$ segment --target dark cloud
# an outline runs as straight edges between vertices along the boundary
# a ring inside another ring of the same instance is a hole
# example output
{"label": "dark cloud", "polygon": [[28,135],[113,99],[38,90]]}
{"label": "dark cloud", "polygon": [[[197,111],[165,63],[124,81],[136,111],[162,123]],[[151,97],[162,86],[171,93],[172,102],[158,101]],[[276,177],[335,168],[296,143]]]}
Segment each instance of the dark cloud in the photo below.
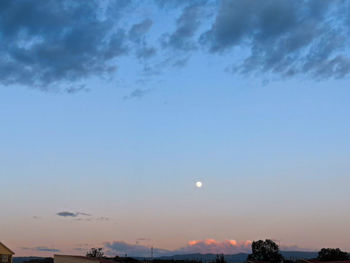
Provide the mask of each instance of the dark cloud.
{"label": "dark cloud", "polygon": [[145,35],[150,29],[153,24],[153,21],[150,19],[145,19],[145,20],[132,26],[128,33],[128,36],[131,41],[139,43],[142,42]]}
{"label": "dark cloud", "polygon": [[[5,85],[16,84],[39,87],[43,89],[49,89],[51,85],[64,82],[78,81],[91,76],[103,74],[115,71],[116,67],[109,62],[113,59],[127,53],[124,31],[116,28],[116,18],[108,17],[103,18],[98,13],[101,9],[96,1],[82,2],[71,0],[56,1],[52,0],[30,0],[26,1],[14,0],[4,0],[0,9],[0,27],[2,44],[0,48],[0,83]],[[121,9],[126,5],[120,5]]]}
{"label": "dark cloud", "polygon": [[195,3],[187,6],[183,9],[181,14],[179,18],[178,18],[176,22],[177,26],[176,30],[171,34],[164,37],[166,38],[163,42],[163,46],[168,47],[179,50],[183,50],[188,51],[196,48],[196,44],[193,38],[196,32],[200,25],[200,20],[202,13],[202,4]]}
{"label": "dark cloud", "polygon": [[80,85],[76,86],[72,85],[70,86],[66,89],[66,91],[67,93],[72,94],[78,93],[83,91],[87,92],[90,90],[86,88],[86,85]]}
{"label": "dark cloud", "polygon": [[176,68],[180,68],[186,66],[188,62],[189,58],[190,57],[183,57],[185,58],[180,58],[175,60],[172,64],[172,66]]}
{"label": "dark cloud", "polygon": [[77,214],[75,213],[64,211],[62,212],[57,213],[58,216],[65,217],[77,217]]}
{"label": "dark cloud", "polygon": [[182,6],[188,4],[188,0],[154,0],[157,5],[162,8],[174,8]]}
{"label": "dark cloud", "polygon": [[274,0],[261,1],[257,0],[222,0],[215,21],[210,29],[201,35],[201,43],[207,46],[212,53],[220,53],[237,50],[238,47],[246,50],[249,54],[242,63],[234,63],[231,69],[235,72],[248,73],[256,71],[276,73],[285,76],[292,76],[298,74],[308,74],[317,78],[344,77],[350,73],[350,61],[348,55],[344,50],[348,32],[345,20],[340,17],[340,3],[348,7],[350,6],[344,2],[327,0],[323,1],[312,0],[298,1],[288,0],[284,1]]}
{"label": "dark cloud", "polygon": [[145,19],[141,22],[133,25],[130,30],[129,29],[128,36],[129,40],[133,42],[135,44],[136,56],[139,59],[143,59],[145,60],[150,58],[156,55],[156,51],[157,52],[155,47],[149,46],[146,40],[146,35],[152,26],[154,22],[150,19]]}
{"label": "dark cloud", "polygon": [[77,217],[81,215],[82,216],[86,216],[90,217],[91,215],[87,213],[79,212],[75,212],[77,213],[66,211],[61,211],[63,212],[58,212],[56,215],[63,217]]}
{"label": "dark cloud", "polygon": [[143,47],[137,50],[136,54],[137,58],[142,59],[148,59],[156,55],[157,51],[156,48],[152,47],[143,46]]}
{"label": "dark cloud", "polygon": [[84,221],[88,222],[97,221],[109,221],[109,217],[103,216],[95,217],[90,214],[82,212],[75,212],[63,211],[56,214],[57,216],[64,217],[73,218],[75,222],[76,221]]}
{"label": "dark cloud", "polygon": [[[282,1],[278,0],[193,0],[154,0],[154,7],[175,22],[176,27],[172,30],[164,26],[161,33],[159,25],[151,31],[153,25],[160,22],[157,15],[136,22],[127,14],[143,9],[144,2],[123,0],[93,1],[64,0],[60,1],[50,0],[1,0],[0,8],[0,85],[21,85],[39,88],[43,90],[63,90],[69,93],[74,93],[89,90],[85,87],[87,78],[112,76],[120,65],[122,56],[135,56],[138,63],[146,69],[143,73],[154,76],[165,68],[183,67],[193,53],[225,55],[229,65],[227,71],[246,75],[255,72],[264,73],[264,79],[269,74],[286,77],[300,75],[316,79],[329,78],[344,78],[350,74],[349,37],[350,29],[349,1],[339,0],[286,0]],[[158,46],[160,37],[163,49]],[[209,12],[213,14],[213,19],[208,17]],[[135,91],[136,98],[141,92]]]}

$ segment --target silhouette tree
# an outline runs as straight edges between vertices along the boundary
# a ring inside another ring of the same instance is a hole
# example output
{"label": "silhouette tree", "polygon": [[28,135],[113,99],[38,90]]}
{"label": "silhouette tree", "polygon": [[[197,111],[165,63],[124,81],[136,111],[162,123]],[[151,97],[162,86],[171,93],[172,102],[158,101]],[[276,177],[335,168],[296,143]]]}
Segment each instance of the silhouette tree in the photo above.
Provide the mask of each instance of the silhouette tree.
{"label": "silhouette tree", "polygon": [[104,255],[103,249],[101,248],[91,248],[86,254],[87,257],[98,258],[102,258]]}
{"label": "silhouette tree", "polygon": [[318,253],[318,260],[323,261],[335,261],[348,260],[349,258],[349,254],[340,250],[339,248],[334,249],[332,248],[322,248]]}
{"label": "silhouette tree", "polygon": [[223,254],[217,254],[216,256],[215,263],[226,263],[225,259]]}
{"label": "silhouette tree", "polygon": [[280,254],[279,250],[279,246],[274,242],[272,240],[266,239],[265,241],[261,240],[252,242],[252,254],[249,254],[247,260],[265,261],[273,263],[279,263],[283,261],[284,259],[282,255]]}

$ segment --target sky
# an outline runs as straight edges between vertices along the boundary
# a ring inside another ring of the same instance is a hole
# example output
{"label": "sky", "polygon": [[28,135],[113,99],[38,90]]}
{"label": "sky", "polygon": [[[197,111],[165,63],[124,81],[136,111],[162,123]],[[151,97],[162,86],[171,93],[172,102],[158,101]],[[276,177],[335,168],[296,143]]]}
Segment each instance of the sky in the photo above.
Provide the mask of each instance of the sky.
{"label": "sky", "polygon": [[[149,256],[152,246],[156,255],[169,255],[179,253],[228,253],[249,252],[251,241],[268,238],[273,239],[285,250],[318,250],[324,247],[337,247],[350,252],[349,204],[350,108],[349,76],[350,72],[349,34],[350,26],[350,2],[338,0],[265,0],[150,0],[142,1],[106,0],[102,1],[4,0],[0,2],[0,195],[0,241],[15,251],[17,256],[64,254],[84,254],[90,247],[103,247],[107,255]],[[195,187],[197,180],[204,185],[200,188]]]}

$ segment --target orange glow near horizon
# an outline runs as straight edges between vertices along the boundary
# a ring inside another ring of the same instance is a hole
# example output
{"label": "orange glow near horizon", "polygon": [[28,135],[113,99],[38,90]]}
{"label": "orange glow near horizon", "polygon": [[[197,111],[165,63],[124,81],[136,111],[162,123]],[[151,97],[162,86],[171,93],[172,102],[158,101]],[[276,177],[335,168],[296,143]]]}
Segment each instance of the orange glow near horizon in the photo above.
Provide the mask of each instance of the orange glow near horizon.
{"label": "orange glow near horizon", "polygon": [[237,245],[237,241],[235,240],[231,240],[227,241],[233,246],[236,246]]}
{"label": "orange glow near horizon", "polygon": [[191,240],[193,241],[189,241],[188,244],[188,245],[192,246],[197,244],[199,242],[195,240]]}

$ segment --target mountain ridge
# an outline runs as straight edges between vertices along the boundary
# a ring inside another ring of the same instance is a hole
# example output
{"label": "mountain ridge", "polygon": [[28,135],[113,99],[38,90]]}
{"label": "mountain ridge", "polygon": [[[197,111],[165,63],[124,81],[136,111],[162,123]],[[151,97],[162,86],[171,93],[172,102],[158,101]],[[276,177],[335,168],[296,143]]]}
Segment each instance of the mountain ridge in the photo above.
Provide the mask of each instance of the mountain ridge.
{"label": "mountain ridge", "polygon": [[[164,256],[154,257],[154,259],[167,260],[177,260],[190,261],[194,260],[196,261],[200,261],[204,263],[214,262],[216,258],[217,254],[208,253],[204,254],[200,253],[192,253],[190,254],[178,254],[170,256]],[[306,259],[316,258],[319,252],[311,251],[281,251],[281,253],[285,259],[289,260]],[[245,262],[249,253],[237,253],[235,254],[225,254],[224,256],[227,263],[240,263]],[[44,257],[13,257],[13,263],[22,263],[31,260],[38,260],[46,258]],[[131,257],[140,260],[150,260],[150,257]]]}
{"label": "mountain ridge", "polygon": [[[170,256],[163,256],[155,257],[155,259],[174,260],[185,260],[189,261],[193,260],[200,261],[204,263],[207,263],[215,261],[217,254],[208,253],[204,254],[198,253],[193,253],[189,254],[178,254]],[[319,252],[313,251],[281,251],[281,253],[285,259],[289,260],[290,259],[294,260],[301,259],[307,259],[316,258]],[[246,261],[247,257],[250,253],[238,253],[234,254],[224,254],[225,259],[227,263],[240,263]],[[138,259],[142,259],[146,258],[149,259],[149,257],[137,257]]]}

